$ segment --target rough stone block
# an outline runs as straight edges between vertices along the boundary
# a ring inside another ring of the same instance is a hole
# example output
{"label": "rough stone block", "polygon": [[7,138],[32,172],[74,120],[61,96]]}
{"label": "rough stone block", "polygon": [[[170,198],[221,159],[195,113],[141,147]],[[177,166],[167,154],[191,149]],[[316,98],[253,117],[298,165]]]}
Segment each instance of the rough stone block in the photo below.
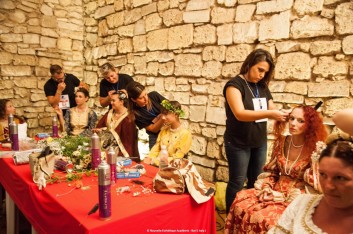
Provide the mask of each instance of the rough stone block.
{"label": "rough stone block", "polygon": [[353,99],[351,98],[334,98],[336,99],[331,99],[325,102],[325,106],[324,113],[327,117],[331,117],[339,110],[340,110],[348,108],[352,108],[353,104]]}
{"label": "rough stone block", "polygon": [[133,39],[133,51],[135,52],[146,51],[147,49],[147,45],[146,36],[144,35],[140,35],[142,36],[134,36]]}
{"label": "rough stone block", "polygon": [[211,14],[211,23],[214,24],[221,24],[234,22],[235,14],[235,9],[233,8],[226,8],[216,7],[212,9]]}
{"label": "rough stone block", "polygon": [[[289,38],[290,18],[290,11],[286,11],[279,14],[271,16],[269,19],[265,19],[261,21],[260,20],[259,33],[259,40],[262,41],[272,39],[285,39]],[[278,22],[282,22],[279,25]]]}
{"label": "rough stone block", "polygon": [[206,108],[205,106],[191,105],[189,107],[190,115],[189,117],[190,121],[197,122],[203,122],[205,120]]}
{"label": "rough stone block", "polygon": [[162,24],[162,19],[159,15],[158,13],[156,13],[146,16],[145,25],[146,32],[152,31],[157,29],[161,28]]}
{"label": "rough stone block", "polygon": [[216,43],[217,40],[216,35],[216,27],[212,25],[208,24],[197,27],[196,28],[195,26],[193,43],[197,45],[213,44]]}
{"label": "rough stone block", "polygon": [[3,65],[1,68],[1,75],[4,76],[28,76],[32,75],[32,71],[30,66],[25,66],[21,65],[19,66]]}
{"label": "rough stone block", "polygon": [[302,95],[287,93],[272,93],[273,99],[274,102],[283,103],[287,103],[300,104],[304,103],[304,97]]}
{"label": "rough stone block", "polygon": [[180,54],[175,57],[175,75],[180,76],[188,76],[197,77],[201,76],[202,66],[201,55],[191,54]]}
{"label": "rough stone block", "polygon": [[250,4],[248,5],[241,5],[237,6],[236,11],[235,21],[238,22],[247,22],[251,20],[256,8],[256,5]]}
{"label": "rough stone block", "polygon": [[303,0],[296,0],[294,4],[294,10],[300,15],[311,14],[322,11],[323,7],[324,0],[317,0],[313,1]]}
{"label": "rough stone block", "polygon": [[254,48],[250,45],[245,44],[241,44],[239,45],[233,46],[229,46],[226,51],[226,62],[241,62],[245,60],[249,53],[250,54]]}
{"label": "rough stone block", "polygon": [[147,36],[147,48],[152,51],[157,50],[166,50],[168,47],[168,29],[162,29],[154,31],[148,33]]}
{"label": "rough stone block", "polygon": [[222,67],[222,63],[217,61],[209,61],[205,63],[204,64],[202,70],[202,77],[211,78],[209,79],[214,79],[220,76],[221,75]]}
{"label": "rough stone block", "polygon": [[323,36],[332,36],[334,33],[334,27],[333,22],[327,19],[323,19],[319,17],[315,16],[304,16],[304,17],[298,20],[293,21],[291,28],[292,37],[296,39],[301,38],[307,38]]}
{"label": "rough stone block", "polygon": [[170,49],[170,50],[183,48],[192,46],[193,40],[193,25],[191,24],[186,24],[188,25],[176,26],[169,29],[168,38],[168,49]]}
{"label": "rough stone block", "polygon": [[343,75],[347,75],[348,73],[348,66],[345,62],[341,61],[337,61],[332,57],[319,57],[317,65],[316,64],[314,68],[313,71],[314,74],[319,75],[323,77],[330,78]]}
{"label": "rough stone block", "polygon": [[207,108],[206,117],[206,122],[211,123],[222,125],[225,125],[226,121],[225,109],[220,107],[212,107],[208,106]]}
{"label": "rough stone block", "polygon": [[223,24],[225,25],[218,26],[217,29],[218,45],[228,45],[232,44],[233,40],[232,37],[233,36],[232,29],[232,24]]}
{"label": "rough stone block", "polygon": [[164,76],[168,76],[173,75],[174,71],[174,62],[165,62],[167,63],[163,63],[159,64],[159,68],[158,71],[160,75]]}
{"label": "rough stone block", "polygon": [[118,12],[114,14],[112,14],[106,17],[107,24],[110,29],[112,29],[123,25],[124,23],[124,12]]}
{"label": "rough stone block", "polygon": [[278,58],[275,71],[275,79],[286,80],[294,79],[301,80],[310,80],[311,76],[310,57],[308,54],[300,52],[295,52],[293,53],[281,54]]}
{"label": "rough stone block", "polygon": [[352,34],[353,32],[353,26],[352,28],[353,22],[353,2],[351,1],[348,2],[339,4],[336,9],[335,12],[335,21],[337,25],[336,30],[338,34]]}
{"label": "rough stone block", "polygon": [[257,22],[249,22],[247,23],[235,23],[233,26],[233,42],[236,43],[251,43],[255,42],[258,38],[258,30],[259,26]]}
{"label": "rough stone block", "polygon": [[348,55],[352,55],[353,53],[353,35],[349,35],[351,36],[346,36],[348,37],[343,38],[342,43],[342,49],[344,53],[344,54]]}
{"label": "rough stone block", "polygon": [[[291,93],[299,94],[303,95],[307,95],[308,91],[308,83],[306,82],[290,82],[285,85],[285,87],[284,92]],[[275,92],[277,92],[276,90]]]}
{"label": "rough stone block", "polygon": [[325,81],[318,83],[310,83],[308,86],[308,97],[349,97],[349,92],[350,82],[346,80],[341,80],[343,81],[334,81],[336,82],[330,81]]}
{"label": "rough stone block", "polygon": [[163,22],[165,26],[169,27],[170,26],[181,24],[183,21],[183,12],[177,9],[169,9],[162,13]]}
{"label": "rough stone block", "polygon": [[205,61],[209,61],[213,60],[218,61],[224,61],[225,59],[225,55],[226,47],[224,46],[208,46],[204,48],[202,52],[202,59]]}
{"label": "rough stone block", "polygon": [[223,65],[222,72],[222,76],[226,78],[230,77],[234,77],[238,74],[239,74],[241,66],[242,66],[242,63],[231,63]]}
{"label": "rough stone block", "polygon": [[291,8],[293,4],[293,0],[274,0],[270,1],[261,1],[258,3],[257,4],[257,9],[256,14],[264,14],[282,12],[291,9]]}
{"label": "rough stone block", "polygon": [[196,11],[184,12],[183,15],[183,19],[184,23],[205,23],[210,22],[210,10],[202,10],[200,11]]}
{"label": "rough stone block", "polygon": [[333,55],[338,54],[341,50],[341,41],[339,40],[335,40],[333,41],[315,41],[311,44],[310,49],[311,54],[316,55]]}
{"label": "rough stone block", "polygon": [[205,138],[203,137],[196,136],[192,136],[192,142],[191,151],[195,153],[196,154],[201,155],[205,155],[206,151],[207,142]]}

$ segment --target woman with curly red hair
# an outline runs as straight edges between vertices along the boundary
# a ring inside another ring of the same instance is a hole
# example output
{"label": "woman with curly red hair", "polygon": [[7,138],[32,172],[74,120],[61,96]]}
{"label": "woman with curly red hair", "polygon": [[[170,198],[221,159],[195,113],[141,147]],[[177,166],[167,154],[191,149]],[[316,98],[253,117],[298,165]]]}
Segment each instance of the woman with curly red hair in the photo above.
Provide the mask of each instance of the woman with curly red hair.
{"label": "woman with curly red hair", "polygon": [[285,209],[297,195],[317,189],[314,185],[313,181],[311,153],[315,150],[317,141],[325,141],[327,133],[321,117],[314,108],[307,106],[296,106],[289,115],[288,126],[290,135],[287,136],[283,135],[286,125],[284,122],[276,122],[274,128],[275,142],[274,140],[272,155],[270,161],[264,167],[264,172],[258,176],[253,189],[242,190],[237,195],[232,205],[229,213],[227,217],[225,233],[266,233],[276,222]]}

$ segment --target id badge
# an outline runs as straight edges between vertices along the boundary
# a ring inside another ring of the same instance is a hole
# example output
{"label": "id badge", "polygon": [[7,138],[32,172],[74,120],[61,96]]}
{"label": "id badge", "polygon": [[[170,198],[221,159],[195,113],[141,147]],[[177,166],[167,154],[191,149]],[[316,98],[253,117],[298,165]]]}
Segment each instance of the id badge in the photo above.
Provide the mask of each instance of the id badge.
{"label": "id badge", "polygon": [[70,107],[69,97],[68,94],[63,94],[65,95],[61,95],[61,98],[59,104],[59,108],[62,109],[69,109]]}
{"label": "id badge", "polygon": [[[252,99],[254,108],[255,111],[268,110],[266,98],[254,98]],[[258,123],[260,122],[264,122],[268,121],[268,118],[265,118],[261,119],[254,121]]]}

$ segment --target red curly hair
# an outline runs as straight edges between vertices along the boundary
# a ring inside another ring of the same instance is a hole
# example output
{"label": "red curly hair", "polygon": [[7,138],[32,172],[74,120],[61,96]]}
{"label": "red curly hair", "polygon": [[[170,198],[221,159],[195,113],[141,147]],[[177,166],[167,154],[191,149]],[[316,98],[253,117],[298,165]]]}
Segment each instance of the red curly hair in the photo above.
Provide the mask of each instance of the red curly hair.
{"label": "red curly hair", "polygon": [[[303,155],[308,155],[310,156],[312,152],[316,149],[316,141],[325,141],[327,136],[327,132],[322,119],[320,115],[313,107],[302,105],[299,106],[295,107],[292,111],[297,108],[303,109],[304,115],[304,135],[305,143],[303,151]],[[274,126],[274,131],[275,139],[273,151],[276,152],[280,152],[281,148],[280,142],[283,141],[285,136],[283,135],[284,129],[285,131],[286,122],[279,122],[277,121]]]}

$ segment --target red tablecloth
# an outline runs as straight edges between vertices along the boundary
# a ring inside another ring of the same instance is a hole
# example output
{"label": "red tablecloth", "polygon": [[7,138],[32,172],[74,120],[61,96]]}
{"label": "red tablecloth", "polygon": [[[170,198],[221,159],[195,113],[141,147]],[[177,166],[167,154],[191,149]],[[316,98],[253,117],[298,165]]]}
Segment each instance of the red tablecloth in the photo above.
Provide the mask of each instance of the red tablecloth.
{"label": "red tablecloth", "polygon": [[[127,185],[134,191],[142,191],[141,185],[136,185],[127,179],[119,179],[116,184],[112,186],[112,215],[110,220],[104,221],[99,219],[98,211],[90,216],[86,215],[89,211],[98,201],[98,177],[92,176],[83,178],[83,186],[90,186],[89,190],[75,189],[66,182],[58,184],[49,184],[43,191],[39,191],[37,186],[32,182],[29,165],[15,166],[11,158],[1,158],[0,163],[0,181],[19,208],[25,215],[38,233],[116,233],[120,234],[131,233],[149,233],[153,232],[164,233],[216,233],[215,207],[213,198],[202,204],[197,204],[189,194],[178,195],[153,193],[143,194],[134,197],[131,193],[117,194],[116,188]],[[151,188],[152,179],[157,171],[157,168],[146,165],[147,173],[138,179],[144,182],[144,187]]]}

